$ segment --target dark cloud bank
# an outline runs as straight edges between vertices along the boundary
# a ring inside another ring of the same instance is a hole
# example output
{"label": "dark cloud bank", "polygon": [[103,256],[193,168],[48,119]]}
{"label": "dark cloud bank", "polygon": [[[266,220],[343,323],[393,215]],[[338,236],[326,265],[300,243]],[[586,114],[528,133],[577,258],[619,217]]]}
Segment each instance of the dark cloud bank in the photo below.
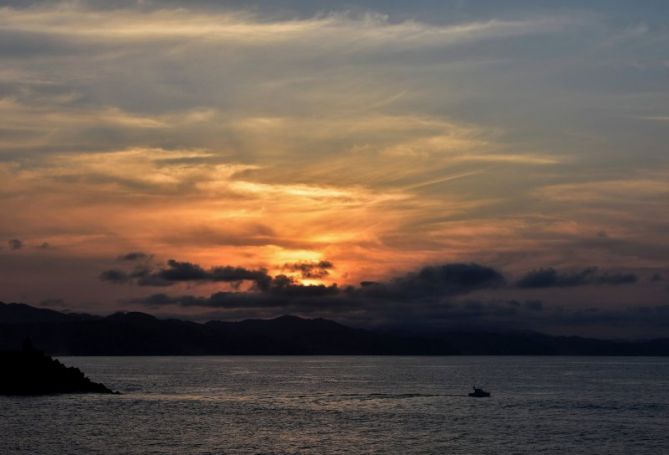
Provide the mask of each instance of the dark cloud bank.
{"label": "dark cloud bank", "polygon": [[559,272],[552,268],[548,268],[532,271],[528,273],[516,284],[521,288],[571,287],[592,284],[608,284],[612,285],[637,283],[638,277],[634,274],[629,273],[615,274],[599,274],[597,268],[592,267],[574,272]]}
{"label": "dark cloud bank", "polygon": [[[474,291],[511,290],[520,293],[527,290],[587,286],[630,286],[640,282],[638,275],[627,273],[604,273],[595,268],[572,271],[558,271],[550,267],[531,271],[514,282],[494,268],[474,263],[461,263],[427,266],[413,272],[382,282],[365,281],[356,286],[320,285],[304,285],[285,275],[270,276],[266,270],[227,266],[207,268],[188,262],[181,262],[171,259],[165,264],[154,264],[151,254],[131,253],[120,257],[118,261],[135,264],[130,270],[121,268],[104,271],[99,278],[114,283],[126,283],[148,287],[170,287],[178,284],[225,283],[229,289],[206,296],[192,295],[175,295],[164,292],[133,300],[133,304],[157,308],[207,309],[212,318],[266,317],[289,313],[332,318],[361,326],[403,328],[410,330],[440,330],[444,328],[513,329],[551,330],[605,327],[609,329],[622,328],[657,331],[669,330],[669,305],[607,309],[591,307],[577,309],[546,305],[536,298],[520,299],[495,299],[475,297]],[[322,262],[287,264],[284,268],[305,278],[322,277],[335,266],[327,260]]]}

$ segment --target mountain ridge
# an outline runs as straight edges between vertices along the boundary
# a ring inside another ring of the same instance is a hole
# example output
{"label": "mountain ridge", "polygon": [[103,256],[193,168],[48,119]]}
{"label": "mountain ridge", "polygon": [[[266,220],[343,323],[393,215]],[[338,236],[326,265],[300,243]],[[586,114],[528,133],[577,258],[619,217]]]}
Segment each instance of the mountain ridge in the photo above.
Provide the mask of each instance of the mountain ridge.
{"label": "mountain ridge", "polygon": [[201,323],[177,319],[161,319],[149,314],[138,312],[118,312],[108,316],[97,316],[81,313],[64,313],[23,304],[8,304],[0,302],[0,349],[11,349],[19,345],[24,338],[30,337],[38,347],[54,355],[640,355],[663,356],[669,355],[669,338],[641,341],[608,340],[582,337],[553,336],[534,332],[493,332],[451,331],[429,336],[403,335],[349,327],[338,322],[320,318],[307,319],[291,315],[286,315],[271,319],[250,319],[239,321],[212,321]]}

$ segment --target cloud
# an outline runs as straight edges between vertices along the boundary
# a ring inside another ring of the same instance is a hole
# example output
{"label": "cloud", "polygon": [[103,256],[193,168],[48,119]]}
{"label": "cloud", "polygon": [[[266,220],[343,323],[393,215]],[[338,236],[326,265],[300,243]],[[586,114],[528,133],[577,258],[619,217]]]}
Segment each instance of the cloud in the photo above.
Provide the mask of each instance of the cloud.
{"label": "cloud", "polygon": [[[198,265],[170,260],[166,269],[140,277],[135,283],[142,285],[159,285],[166,282],[239,281],[249,280],[255,282],[255,287],[248,291],[214,293],[209,298],[190,296],[170,297],[162,293],[137,302],[155,305],[169,305],[236,308],[253,307],[279,307],[308,309],[316,311],[323,306],[332,310],[338,308],[363,307],[365,302],[380,301],[407,304],[413,301],[426,300],[437,302],[442,298],[465,294],[475,290],[502,286],[505,282],[504,277],[494,269],[476,264],[453,264],[425,267],[416,272],[384,282],[367,282],[358,287],[349,286],[341,288],[334,284],[304,285],[285,275],[270,276],[264,271],[252,271],[236,267],[216,267],[206,270]],[[107,271],[104,277],[109,281],[126,282],[129,278],[128,274],[119,274],[115,271]]]}
{"label": "cloud", "polygon": [[187,262],[180,262],[170,258],[167,263],[167,267],[141,278],[139,282],[140,285],[152,285],[152,281],[169,283],[180,282],[203,282],[207,281],[216,282],[229,282],[252,281],[257,283],[261,286],[269,279],[265,269],[251,270],[241,267],[223,266],[219,266],[206,270],[199,265]]}
{"label": "cloud", "polygon": [[350,324],[372,327],[401,330],[423,334],[438,333],[446,331],[489,330],[522,330],[545,331],[553,333],[581,333],[585,330],[592,335],[619,336],[621,328],[638,337],[652,337],[665,332],[669,327],[669,305],[616,308],[597,307],[581,308],[566,308],[560,305],[548,305],[539,300],[497,299],[484,300],[474,299],[439,301],[410,301],[373,298],[342,292],[337,294],[316,296],[304,294],[299,297],[267,293],[216,292],[208,296],[154,294],[145,298],[133,299],[130,303],[154,308],[173,307],[206,309],[223,312],[207,313],[211,319],[222,319],[273,316],[289,313],[331,318]]}
{"label": "cloud", "polygon": [[201,281],[211,279],[213,276],[198,265],[187,262],[179,262],[170,258],[167,264],[167,268],[161,270],[152,274],[153,277],[167,281],[172,281],[176,282],[181,281]]}
{"label": "cloud", "polygon": [[640,280],[637,275],[632,273],[613,273],[609,274],[602,275],[596,278],[596,283],[601,284],[617,285],[624,284],[631,284],[635,283]]}
{"label": "cloud", "polygon": [[299,262],[286,264],[282,267],[288,271],[300,273],[302,278],[311,279],[318,279],[327,277],[329,274],[329,270],[334,268],[334,264],[331,262],[326,260],[322,260],[317,262]]}
{"label": "cloud", "polygon": [[[380,48],[394,47],[398,50],[448,46],[481,41],[555,32],[577,21],[575,17],[553,16],[520,20],[496,20],[476,21],[451,25],[437,25],[411,20],[392,22],[386,15],[369,12],[361,14],[343,12],[327,14],[301,19],[270,21],[247,12],[217,11],[200,12],[183,8],[139,9],[111,9],[102,14],[98,11],[74,6],[65,8],[5,8],[0,11],[0,22],[4,24],[5,32],[31,37],[38,43],[49,38],[57,39],[54,47],[84,51],[89,46],[95,47],[136,44],[155,45],[168,44],[173,46],[176,40],[218,45],[231,44],[251,47],[279,45],[288,42],[307,43],[309,39],[320,39],[321,46],[363,53]],[[37,47],[27,46],[25,38],[19,52],[25,53],[38,51]],[[348,49],[349,43],[363,41],[364,46]],[[83,40],[88,46],[76,45]]]}
{"label": "cloud", "polygon": [[614,273],[600,274],[597,268],[591,267],[580,271],[570,272],[559,272],[552,268],[547,268],[530,271],[517,282],[517,286],[521,288],[538,288],[561,287],[570,287],[588,285],[613,285],[632,284],[638,281],[637,275],[630,273]]}
{"label": "cloud", "polygon": [[[263,268],[254,270],[241,267],[225,266],[218,266],[206,269],[197,264],[169,259],[166,265],[162,266],[152,264],[140,265],[130,272],[117,269],[113,269],[102,272],[100,276],[100,280],[116,283],[125,283],[130,282],[140,286],[169,286],[179,283],[197,283],[216,282],[239,283],[245,281],[249,281],[261,288],[268,288],[271,278]],[[135,253],[130,253],[120,258],[132,261],[142,258],[152,258],[147,255],[139,256]],[[133,259],[127,259],[128,255]]]}
{"label": "cloud", "polygon": [[[432,331],[480,329],[501,330],[544,330],[560,332],[587,329],[611,335],[606,327],[622,327],[626,318],[630,320],[629,328],[638,334],[646,326],[656,331],[669,324],[668,307],[660,305],[640,308],[567,307],[533,298],[487,298],[493,290],[524,292],[527,288],[570,287],[599,284],[606,285],[637,283],[637,275],[617,273],[601,273],[595,268],[587,268],[577,272],[558,272],[553,269],[542,269],[529,272],[520,283],[508,282],[502,273],[494,268],[474,263],[454,263],[428,266],[387,280],[361,282],[359,286],[315,285],[301,284],[291,277],[283,275],[271,276],[264,274],[265,283],[246,290],[232,290],[215,292],[205,295],[159,293],[128,300],[129,304],[149,306],[153,308],[173,307],[217,311],[216,317],[225,318],[266,317],[289,313],[331,318],[356,325],[416,330],[424,333]],[[216,269],[236,270],[224,267],[205,269],[194,264],[174,262],[169,269],[179,274],[179,278],[197,282],[210,278]]]}
{"label": "cloud", "polygon": [[669,305],[642,306],[644,307],[627,306],[622,308],[593,307],[579,308],[570,308],[559,305],[547,305],[540,301],[493,300],[489,301],[468,301],[457,304],[442,315],[450,321],[450,327],[456,321],[466,326],[496,329],[529,329],[539,331],[549,330],[554,332],[567,331],[567,333],[579,332],[586,328],[592,333],[605,333],[609,336],[616,336],[622,327],[642,337],[654,336],[669,328]]}
{"label": "cloud", "polygon": [[473,263],[457,263],[424,267],[419,270],[385,282],[363,282],[356,292],[368,297],[399,299],[407,299],[436,298],[464,294],[475,290],[500,287],[506,283],[503,275],[493,268]]}
{"label": "cloud", "polygon": [[334,284],[327,286],[322,284],[316,285],[305,285],[297,283],[292,279],[284,275],[278,275],[268,282],[268,286],[260,290],[276,296],[301,298],[306,297],[322,297],[340,295],[340,289]]}
{"label": "cloud", "polygon": [[[646,329],[658,329],[663,330],[666,337],[666,331],[669,327],[669,305],[657,305],[653,306],[629,306],[620,309],[598,308],[565,309],[560,307],[555,308],[544,321],[544,325],[559,325],[563,327],[596,327],[612,329],[613,331],[623,329],[641,329],[641,334]],[[655,330],[651,333],[658,333]]]}
{"label": "cloud", "polygon": [[[131,272],[113,269],[104,272],[99,276],[103,281],[118,282],[132,281],[139,286],[167,286],[178,283],[193,283],[222,282],[239,283],[245,281],[253,282],[257,290],[295,296],[319,294],[321,289],[325,294],[335,294],[339,292],[337,286],[310,285],[306,286],[297,283],[294,278],[285,275],[269,276],[267,269],[251,269],[233,266],[215,266],[207,269],[194,263],[169,259],[165,266],[144,265],[138,266]],[[390,295],[402,298],[442,295],[457,295],[479,289],[499,287],[505,285],[505,279],[502,274],[493,268],[473,263],[457,263],[424,267],[419,270],[385,282],[366,282],[355,291],[368,295]],[[325,277],[324,273],[335,266],[329,261],[324,260],[316,262],[302,262],[286,264],[282,268],[299,272],[304,278]]]}
{"label": "cloud", "polygon": [[[232,294],[250,294],[243,299],[264,298],[270,295],[299,299],[303,297],[327,297],[338,296],[350,299],[374,299],[400,302],[421,301],[439,301],[481,290],[504,289],[564,288],[591,285],[618,285],[633,284],[639,281],[638,276],[632,273],[600,272],[595,266],[573,272],[544,268],[530,271],[515,283],[509,283],[501,272],[491,267],[473,263],[459,263],[425,266],[416,271],[382,281],[362,281],[359,286],[307,285],[299,282],[293,277],[281,274],[273,276],[265,269],[252,269],[230,265],[206,268],[191,262],[169,259],[164,266],[150,263],[142,264],[129,271],[113,269],[102,272],[99,279],[113,283],[132,283],[139,286],[165,287],[180,284],[230,283],[237,289],[242,282],[251,283],[252,287]],[[309,261],[283,264],[282,269],[297,272],[305,279],[324,278],[334,266],[330,261]],[[198,300],[203,306],[207,301]],[[189,306],[196,306],[192,301]]]}
{"label": "cloud", "polygon": [[283,312],[297,311],[310,313],[316,311],[327,313],[331,311],[340,314],[340,312],[356,308],[359,304],[353,300],[331,297],[336,293],[327,287],[321,285],[317,286],[299,286],[291,289],[283,288],[278,292],[274,291],[267,293],[217,292],[212,294],[208,297],[195,296],[191,295],[171,296],[164,294],[154,294],[144,298],[132,300],[130,303],[157,307],[166,306],[194,307],[216,309],[269,309],[273,308]]}
{"label": "cloud", "polygon": [[[35,247],[3,258],[3,287],[16,298],[62,296],[72,305],[112,304],[156,286],[167,293],[205,293],[234,289],[240,270],[211,271],[212,264],[238,264],[250,272],[267,271],[239,284],[269,296],[278,272],[298,279],[340,284],[327,299],[379,300],[398,320],[463,295],[490,290],[492,281],[468,286],[436,269],[420,277],[420,265],[470,261],[507,267],[515,273],[555,263],[561,289],[570,280],[605,284],[632,282],[631,276],[564,277],[588,264],[600,264],[608,270],[667,270],[667,146],[669,130],[658,122],[633,117],[666,117],[666,37],[656,7],[637,11],[630,5],[611,8],[588,4],[527,10],[522,4],[475,6],[473,2],[427,2],[419,9],[406,2],[368,2],[350,12],[331,2],[266,2],[250,8],[243,2],[111,2],[83,0],[60,3],[11,1],[0,12],[0,104],[0,213],[0,234],[6,239],[19,234],[32,246],[46,239],[59,248],[38,255]],[[56,266],[44,273],[46,256],[68,264],[91,261],[97,270],[112,269],[105,282],[72,284],[81,274]],[[162,258],[188,258],[192,266],[161,264],[147,257],[107,264],[119,252],[158,251]],[[649,27],[631,31],[617,20],[631,13]],[[316,264],[324,257],[337,268],[300,266],[284,269],[283,264]],[[284,293],[319,293],[294,283],[283,286]],[[525,292],[511,284],[494,284],[503,292]],[[346,291],[348,283],[375,282]],[[604,287],[579,292],[612,292]],[[411,269],[410,276],[387,277]]]}
{"label": "cloud", "polygon": [[130,276],[127,272],[117,269],[110,269],[100,273],[99,278],[103,281],[114,283],[126,283],[130,280]]}
{"label": "cloud", "polygon": [[120,261],[133,261],[148,260],[152,258],[152,255],[142,252],[137,251],[133,252],[130,252],[120,256],[117,259]]}

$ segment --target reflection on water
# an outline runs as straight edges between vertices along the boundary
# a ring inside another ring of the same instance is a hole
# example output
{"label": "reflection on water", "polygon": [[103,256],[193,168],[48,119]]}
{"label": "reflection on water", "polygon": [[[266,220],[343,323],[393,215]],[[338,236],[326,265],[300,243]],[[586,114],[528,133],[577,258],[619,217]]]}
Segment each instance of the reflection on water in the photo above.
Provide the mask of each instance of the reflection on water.
{"label": "reflection on water", "polygon": [[[513,454],[668,454],[669,359],[633,358],[498,357],[62,357],[63,363],[81,368],[90,377],[124,393],[120,396],[79,395],[21,398],[0,397],[0,454],[367,454]],[[480,385],[494,394],[490,399],[467,398],[472,385]]]}

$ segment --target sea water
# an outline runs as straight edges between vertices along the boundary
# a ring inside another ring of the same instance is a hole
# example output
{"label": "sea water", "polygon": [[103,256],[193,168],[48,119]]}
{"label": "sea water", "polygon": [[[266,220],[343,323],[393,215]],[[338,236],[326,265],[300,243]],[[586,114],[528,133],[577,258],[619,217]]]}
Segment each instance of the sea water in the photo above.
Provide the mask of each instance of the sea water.
{"label": "sea water", "polygon": [[[120,391],[122,395],[63,395],[39,397],[0,397],[0,455],[8,454],[119,454],[603,454],[669,455],[669,358],[582,357],[60,357],[64,364],[79,367],[92,379]],[[491,398],[471,398],[466,395],[474,384],[492,392]]]}

